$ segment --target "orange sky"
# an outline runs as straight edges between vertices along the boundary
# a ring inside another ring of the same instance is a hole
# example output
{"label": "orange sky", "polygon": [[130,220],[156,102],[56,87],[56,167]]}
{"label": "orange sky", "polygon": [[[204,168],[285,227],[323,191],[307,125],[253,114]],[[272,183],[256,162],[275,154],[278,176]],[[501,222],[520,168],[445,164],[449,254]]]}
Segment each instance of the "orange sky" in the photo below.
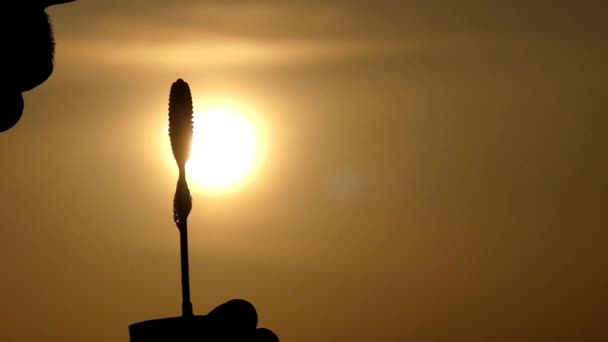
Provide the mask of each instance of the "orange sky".
{"label": "orange sky", "polygon": [[169,142],[163,138],[169,87],[180,76],[190,83],[197,104],[223,97],[253,109],[268,130],[268,150],[262,170],[246,187],[219,197],[195,190],[190,225],[191,288],[195,313],[205,313],[217,304],[236,297],[248,299],[258,307],[262,325],[271,328],[285,341],[586,341],[607,339],[606,324],[608,180],[606,100],[604,94],[608,52],[600,2],[539,1],[515,2],[460,1],[441,6],[429,1],[376,2],[236,1],[225,4],[202,1],[81,1],[51,9],[57,44],[55,73],[45,84],[25,94],[26,110],[16,128],[0,135],[0,235],[0,321],[0,341],[128,341],[127,326],[136,321],[180,314],[179,243],[170,212],[177,171],[165,152]]}

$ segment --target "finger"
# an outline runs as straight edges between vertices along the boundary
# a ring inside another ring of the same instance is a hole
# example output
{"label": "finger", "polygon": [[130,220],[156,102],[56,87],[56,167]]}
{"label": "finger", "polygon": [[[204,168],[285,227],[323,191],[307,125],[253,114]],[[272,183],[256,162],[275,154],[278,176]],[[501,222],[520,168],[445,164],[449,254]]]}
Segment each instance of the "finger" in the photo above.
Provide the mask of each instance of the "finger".
{"label": "finger", "polygon": [[253,342],[279,342],[279,337],[270,330],[265,328],[257,328],[255,332],[253,340]]}
{"label": "finger", "polygon": [[212,324],[216,324],[221,328],[228,329],[232,331],[239,331],[243,332],[250,331],[254,331],[256,328],[258,320],[257,313],[254,306],[247,301],[240,299],[234,299],[219,306],[212,310],[207,316]]}

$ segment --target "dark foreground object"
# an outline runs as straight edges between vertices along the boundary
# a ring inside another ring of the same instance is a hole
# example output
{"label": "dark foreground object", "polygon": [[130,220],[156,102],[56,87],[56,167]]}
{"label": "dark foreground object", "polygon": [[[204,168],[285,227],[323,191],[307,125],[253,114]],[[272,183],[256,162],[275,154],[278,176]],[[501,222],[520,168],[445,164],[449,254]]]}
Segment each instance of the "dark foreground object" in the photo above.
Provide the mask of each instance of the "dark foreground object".
{"label": "dark foreground object", "polygon": [[268,329],[257,328],[257,314],[255,308],[249,302],[242,300],[233,300],[219,306],[207,315],[198,315],[187,317],[174,317],[151,320],[135,323],[129,326],[130,342],[148,342],[152,341],[165,342],[222,342],[226,341],[239,342],[279,342],[278,337]]}
{"label": "dark foreground object", "polygon": [[24,109],[24,104],[22,93],[29,91],[42,84],[50,77],[54,69],[54,59],[55,45],[50,18],[45,11],[48,6],[72,2],[76,0],[4,0],[0,14],[0,132],[7,131],[17,124],[21,117]]}

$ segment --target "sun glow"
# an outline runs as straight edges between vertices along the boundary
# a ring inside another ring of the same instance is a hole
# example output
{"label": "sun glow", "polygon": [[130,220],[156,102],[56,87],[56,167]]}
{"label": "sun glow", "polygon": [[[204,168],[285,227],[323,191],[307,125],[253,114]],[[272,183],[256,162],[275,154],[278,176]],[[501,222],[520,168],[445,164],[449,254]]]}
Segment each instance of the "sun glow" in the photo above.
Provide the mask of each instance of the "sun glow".
{"label": "sun glow", "polygon": [[186,166],[188,180],[193,182],[207,190],[218,191],[229,189],[241,183],[250,176],[259,156],[259,133],[250,119],[243,110],[225,105],[215,105],[204,108],[198,114],[195,108],[194,121],[194,133],[191,154]]}

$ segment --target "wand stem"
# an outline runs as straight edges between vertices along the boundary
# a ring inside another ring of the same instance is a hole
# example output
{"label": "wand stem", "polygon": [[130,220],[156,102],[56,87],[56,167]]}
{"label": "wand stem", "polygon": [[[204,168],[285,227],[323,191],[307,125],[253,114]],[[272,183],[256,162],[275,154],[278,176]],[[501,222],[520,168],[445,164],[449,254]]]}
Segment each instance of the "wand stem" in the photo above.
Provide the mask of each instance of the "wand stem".
{"label": "wand stem", "polygon": [[193,316],[193,310],[190,298],[189,275],[188,250],[187,225],[187,221],[185,220],[181,222],[179,229],[180,233],[180,243],[181,265],[181,271],[182,293],[183,300],[182,305],[182,315],[188,317]]}

